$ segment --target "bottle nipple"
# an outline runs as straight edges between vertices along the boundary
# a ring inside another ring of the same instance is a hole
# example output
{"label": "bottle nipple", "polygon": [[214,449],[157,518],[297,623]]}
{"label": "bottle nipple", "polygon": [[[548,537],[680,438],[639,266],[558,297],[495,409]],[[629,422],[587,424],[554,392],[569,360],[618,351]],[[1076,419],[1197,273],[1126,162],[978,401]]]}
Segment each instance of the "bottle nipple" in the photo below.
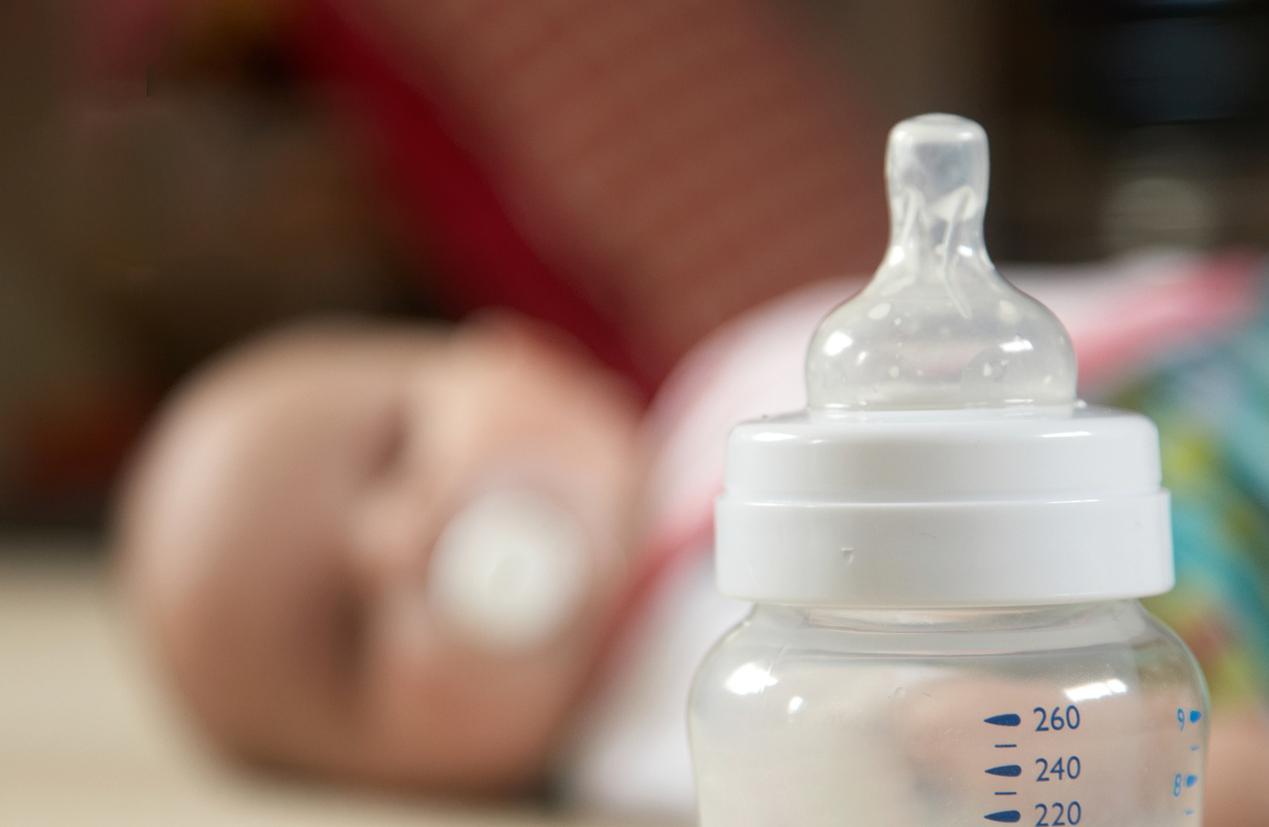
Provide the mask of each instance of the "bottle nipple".
{"label": "bottle nipple", "polygon": [[892,410],[1067,405],[1075,401],[1076,363],[1069,337],[1058,319],[1046,308],[1002,279],[984,248],[982,225],[987,198],[989,165],[986,132],[974,121],[952,115],[928,114],[898,123],[889,134],[886,172],[891,218],[891,237],[885,258],[869,284],[855,297],[833,310],[821,323],[808,348],[806,377],[809,406],[821,410]]}

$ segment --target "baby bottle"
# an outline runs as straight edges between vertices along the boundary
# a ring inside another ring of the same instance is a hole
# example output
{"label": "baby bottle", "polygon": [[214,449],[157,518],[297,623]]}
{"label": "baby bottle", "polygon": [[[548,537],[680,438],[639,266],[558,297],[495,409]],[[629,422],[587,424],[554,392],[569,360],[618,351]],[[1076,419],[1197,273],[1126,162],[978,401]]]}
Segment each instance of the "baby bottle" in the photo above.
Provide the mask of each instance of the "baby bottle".
{"label": "baby bottle", "polygon": [[812,338],[806,362],[807,410],[743,423],[730,436],[724,492],[716,504],[717,580],[722,593],[755,603],[752,613],[716,645],[696,672],[689,713],[701,827],[962,827],[995,823],[1055,827],[1178,827],[1201,823],[1207,712],[1203,679],[1185,645],[1137,602],[1173,586],[1168,495],[1161,487],[1157,431],[1140,415],[1086,405],[1075,398],[1076,363],[1068,335],[1051,312],[1001,279],[984,250],[982,227],[988,180],[987,138],[979,125],[958,116],[927,115],[897,124],[890,135],[886,161],[892,236],[884,260],[867,288],[828,315]]}

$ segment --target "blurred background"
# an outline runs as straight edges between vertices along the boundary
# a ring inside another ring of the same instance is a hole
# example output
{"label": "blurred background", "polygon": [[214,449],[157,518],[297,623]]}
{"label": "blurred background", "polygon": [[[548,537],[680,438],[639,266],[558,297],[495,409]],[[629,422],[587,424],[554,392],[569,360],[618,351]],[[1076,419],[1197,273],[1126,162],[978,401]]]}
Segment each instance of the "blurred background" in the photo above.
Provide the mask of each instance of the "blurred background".
{"label": "blurred background", "polygon": [[[1205,609],[1163,604],[1223,691],[1246,698],[1269,688],[1269,350],[1263,297],[1269,232],[1269,4],[1260,0],[901,0],[699,0],[642,4],[255,0],[58,0],[0,4],[0,551],[0,638],[9,668],[80,681],[58,664],[79,663],[122,712],[97,717],[94,693],[48,690],[69,712],[55,740],[27,732],[1,758],[57,769],[74,753],[91,775],[142,727],[146,706],[105,654],[131,645],[98,637],[117,600],[105,573],[111,509],[121,473],[170,392],[215,356],[279,325],[329,317],[375,319],[450,330],[491,311],[509,311],[565,333],[591,361],[621,378],[642,411],[678,362],[712,331],[748,309],[817,280],[871,271],[885,243],[881,160],[889,126],[916,113],[947,110],[979,120],[992,138],[992,185],[987,235],[995,261],[1075,293],[1120,264],[1166,253],[1198,275],[1144,331],[1184,326],[1191,301],[1207,337],[1166,356],[1150,334],[1125,357],[1147,367],[1098,388],[1098,397],[1144,409],[1162,422],[1170,486],[1182,496],[1177,526],[1182,573],[1213,570]],[[341,811],[284,800],[264,807],[339,823]],[[1206,607],[1230,583],[1233,620],[1214,619]],[[45,689],[31,681],[14,709],[39,709]],[[97,727],[99,747],[75,745],[77,726]],[[1220,566],[1209,565],[1198,547],[1219,546]],[[1220,403],[1207,418],[1193,410],[1204,400]]]}
{"label": "blurred background", "polygon": [[[249,334],[297,317],[336,312],[452,320],[471,310],[438,287],[445,270],[404,232],[374,144],[319,62],[311,10],[282,0],[176,0],[170,3],[12,3],[4,7],[0,195],[0,323],[7,345],[0,353],[0,521],[15,528],[99,526],[113,475],[164,392],[208,355]],[[994,169],[989,238],[998,261],[1086,262],[1157,244],[1203,250],[1261,246],[1269,235],[1269,53],[1269,9],[1250,0],[1103,2],[909,2],[886,4],[797,0],[778,9],[853,111],[854,150],[875,194],[879,158],[889,124],[914,113],[946,109],[980,120],[992,136]],[[869,261],[872,247],[846,262]],[[880,201],[860,199],[869,210],[880,211]]]}

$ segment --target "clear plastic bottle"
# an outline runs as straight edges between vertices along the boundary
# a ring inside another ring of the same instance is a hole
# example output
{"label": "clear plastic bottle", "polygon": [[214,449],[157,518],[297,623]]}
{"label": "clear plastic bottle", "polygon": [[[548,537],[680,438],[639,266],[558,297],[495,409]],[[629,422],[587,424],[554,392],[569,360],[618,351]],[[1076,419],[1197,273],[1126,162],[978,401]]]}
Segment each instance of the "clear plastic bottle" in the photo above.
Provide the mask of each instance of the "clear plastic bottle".
{"label": "clear plastic bottle", "polygon": [[822,825],[953,826],[998,823],[1132,827],[1180,827],[1199,824],[1206,709],[1199,672],[1183,644],[1133,600],[1009,610],[867,611],[761,606],[712,651],[698,673],[690,705],[701,827],[818,827]]}
{"label": "clear plastic bottle", "polygon": [[979,126],[942,114],[905,121],[893,131],[887,164],[894,227],[891,251],[870,287],[827,318],[811,342],[807,368],[809,410],[739,425],[729,445],[727,483],[717,511],[718,579],[723,592],[755,601],[754,612],[712,649],[697,673],[688,713],[702,827],[960,827],[998,823],[1055,827],[1180,827],[1200,824],[1207,709],[1202,676],[1184,644],[1136,601],[1173,585],[1167,495],[1159,486],[1157,434],[1140,416],[1085,406],[1074,399],[1075,362],[1065,332],[1048,311],[998,277],[981,245],[981,218],[986,199],[986,140]]}

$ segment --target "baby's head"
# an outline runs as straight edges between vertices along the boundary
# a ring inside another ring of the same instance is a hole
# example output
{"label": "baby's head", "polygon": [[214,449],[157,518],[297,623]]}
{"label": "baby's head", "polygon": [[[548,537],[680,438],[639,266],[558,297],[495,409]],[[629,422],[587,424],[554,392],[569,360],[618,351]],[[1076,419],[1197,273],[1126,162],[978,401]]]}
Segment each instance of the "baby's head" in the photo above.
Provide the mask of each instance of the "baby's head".
{"label": "baby's head", "polygon": [[523,786],[539,774],[593,665],[622,584],[638,483],[636,405],[620,386],[579,355],[518,324],[502,321],[445,333],[346,327],[309,329],[278,335],[232,354],[197,378],[170,404],[140,455],[120,503],[119,536],[125,576],[141,619],[182,696],[216,741],[252,758],[371,781],[458,792],[498,791]]}

